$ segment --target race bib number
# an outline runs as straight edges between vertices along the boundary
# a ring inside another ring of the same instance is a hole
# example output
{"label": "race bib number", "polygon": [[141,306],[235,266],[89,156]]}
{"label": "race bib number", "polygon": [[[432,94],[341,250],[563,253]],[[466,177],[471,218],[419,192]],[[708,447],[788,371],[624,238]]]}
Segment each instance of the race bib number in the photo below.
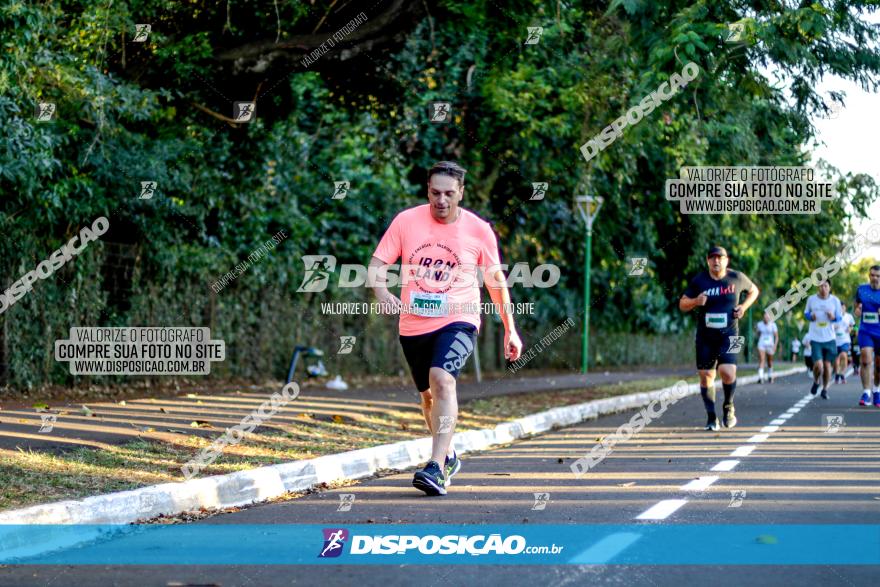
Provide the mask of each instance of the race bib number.
{"label": "race bib number", "polygon": [[830,322],[826,321],[817,321],[817,326],[824,328],[828,326]]}
{"label": "race bib number", "polygon": [[706,313],[705,317],[705,321],[706,327],[716,329],[726,328],[728,324],[728,318],[726,313]]}
{"label": "race bib number", "polygon": [[880,313],[876,312],[863,312],[862,317],[862,322],[869,324],[877,324],[880,320]]}
{"label": "race bib number", "polygon": [[413,293],[411,296],[412,313],[424,317],[441,317],[448,315],[447,294],[439,293]]}

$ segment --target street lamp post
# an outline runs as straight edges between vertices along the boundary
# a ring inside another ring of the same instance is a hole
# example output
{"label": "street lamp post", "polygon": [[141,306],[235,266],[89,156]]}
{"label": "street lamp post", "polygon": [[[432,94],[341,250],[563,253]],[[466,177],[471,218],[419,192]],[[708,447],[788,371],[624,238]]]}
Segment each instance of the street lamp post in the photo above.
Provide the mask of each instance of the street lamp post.
{"label": "street lamp post", "polygon": [[592,226],[604,199],[600,197],[581,195],[575,197],[575,204],[586,226],[585,262],[584,327],[582,343],[582,372],[586,374],[588,369],[589,324],[590,312],[590,286]]}

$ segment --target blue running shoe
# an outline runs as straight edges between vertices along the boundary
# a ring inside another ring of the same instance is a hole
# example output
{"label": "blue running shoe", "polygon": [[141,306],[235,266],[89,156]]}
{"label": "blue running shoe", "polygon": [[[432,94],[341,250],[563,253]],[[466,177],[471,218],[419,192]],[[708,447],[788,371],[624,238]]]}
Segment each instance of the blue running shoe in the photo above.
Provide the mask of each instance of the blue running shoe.
{"label": "blue running shoe", "polygon": [[860,399],[859,404],[861,406],[868,406],[870,405],[872,400],[871,398],[871,394],[868,392],[863,392],[863,393]]}
{"label": "blue running shoe", "polygon": [[446,482],[446,487],[450,487],[452,477],[460,471],[461,467],[461,463],[457,456],[455,450],[452,458],[448,457],[445,458],[444,471]]}
{"label": "blue running shoe", "polygon": [[876,407],[880,408],[880,392],[876,391],[874,392],[873,393],[873,405]]}
{"label": "blue running shoe", "polygon": [[439,464],[435,461],[429,461],[423,470],[415,473],[412,485],[430,496],[446,495],[446,480]]}

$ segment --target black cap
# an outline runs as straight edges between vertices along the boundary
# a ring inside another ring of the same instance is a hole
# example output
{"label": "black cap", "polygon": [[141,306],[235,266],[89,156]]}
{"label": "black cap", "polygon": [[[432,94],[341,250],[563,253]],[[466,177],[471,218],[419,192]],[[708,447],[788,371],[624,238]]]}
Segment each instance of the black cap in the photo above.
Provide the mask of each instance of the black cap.
{"label": "black cap", "polygon": [[707,254],[707,258],[715,256],[729,256],[725,248],[720,246],[711,246]]}

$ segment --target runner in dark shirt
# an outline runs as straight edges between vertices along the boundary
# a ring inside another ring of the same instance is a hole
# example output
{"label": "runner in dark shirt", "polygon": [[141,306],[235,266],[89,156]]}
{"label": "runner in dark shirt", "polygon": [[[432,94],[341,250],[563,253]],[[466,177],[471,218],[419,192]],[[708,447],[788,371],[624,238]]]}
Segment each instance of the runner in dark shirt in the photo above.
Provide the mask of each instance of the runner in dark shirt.
{"label": "runner in dark shirt", "polygon": [[[708,416],[706,430],[718,430],[719,425],[715,410],[715,393],[714,382],[716,365],[721,377],[725,396],[724,403],[723,426],[731,428],[737,425],[733,401],[736,384],[736,356],[745,342],[738,335],[738,321],[759,296],[759,290],[744,273],[728,269],[729,258],[725,249],[719,246],[712,246],[707,255],[708,271],[704,271],[695,276],[680,299],[679,308],[685,312],[695,310],[697,325],[695,341],[697,369],[700,377],[701,393]],[[740,301],[742,292],[747,292],[746,300]]]}

